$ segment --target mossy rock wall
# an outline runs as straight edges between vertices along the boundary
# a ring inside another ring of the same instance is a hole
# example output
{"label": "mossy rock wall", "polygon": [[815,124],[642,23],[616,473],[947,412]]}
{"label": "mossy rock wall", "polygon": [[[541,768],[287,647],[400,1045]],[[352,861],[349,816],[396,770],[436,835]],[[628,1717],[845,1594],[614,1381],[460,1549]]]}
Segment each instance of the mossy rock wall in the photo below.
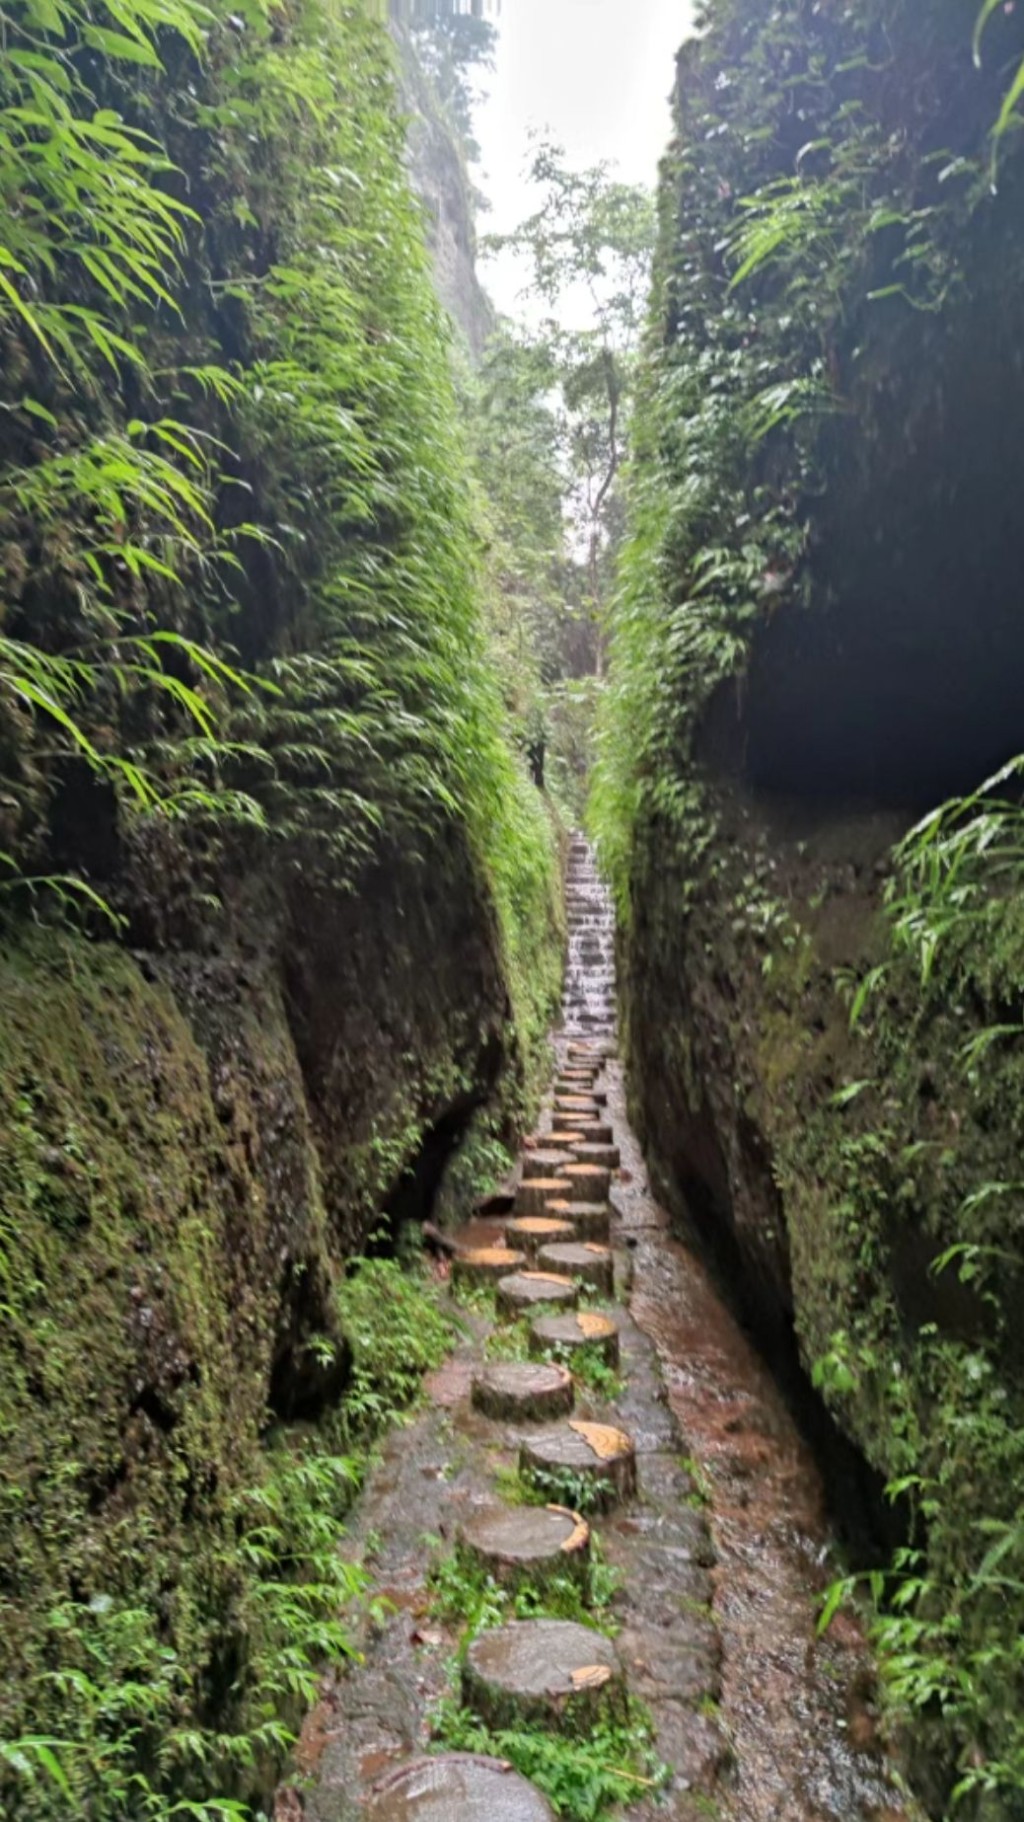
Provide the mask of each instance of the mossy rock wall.
{"label": "mossy rock wall", "polygon": [[804,1409],[831,1450],[835,1435],[808,1400],[810,1378],[855,1454],[832,1454],[839,1511],[865,1520],[854,1561],[870,1562],[889,1524],[908,1546],[885,1585],[877,1632],[895,1727],[905,1728],[911,1766],[933,1814],[944,1817],[959,1779],[958,1815],[1021,1816],[1024,1742],[1012,1702],[1024,1537],[1018,1515],[1024,1404],[1017,1317],[1021,1223],[1018,1161],[1024,1136],[1019,1010],[1024,971],[1016,781],[997,853],[965,845],[958,897],[943,869],[894,846],[944,796],[968,793],[1024,746],[1024,646],[1013,535],[1024,387],[1018,344],[1022,236],[1020,132],[991,136],[1024,47],[1019,16],[997,8],[976,69],[962,8],[879,0],[856,10],[709,0],[701,34],[679,57],[675,138],[664,163],[650,345],[641,376],[630,511],[593,821],[617,893],[631,1099],[660,1193],[711,1242],[773,1358],[802,1368]]}
{"label": "mossy rock wall", "polygon": [[419,866],[394,855],[364,877],[359,894],[288,899],[263,892],[214,950],[135,952],[52,929],[7,929],[0,950],[3,1039],[0,1067],[0,1253],[4,1267],[0,1360],[0,1523],[6,1663],[0,1737],[17,1738],[40,1730],[38,1675],[68,1662],[59,1615],[109,1603],[149,1613],[195,1682],[182,1707],[222,1718],[231,1713],[230,1682],[246,1571],[233,1552],[238,1496],[259,1484],[269,1423],[318,1417],[342,1395],[349,1362],[332,1295],[340,1274],[376,1225],[422,1215],[474,1107],[498,1103],[516,1082],[496,921],[463,843],[453,835]]}

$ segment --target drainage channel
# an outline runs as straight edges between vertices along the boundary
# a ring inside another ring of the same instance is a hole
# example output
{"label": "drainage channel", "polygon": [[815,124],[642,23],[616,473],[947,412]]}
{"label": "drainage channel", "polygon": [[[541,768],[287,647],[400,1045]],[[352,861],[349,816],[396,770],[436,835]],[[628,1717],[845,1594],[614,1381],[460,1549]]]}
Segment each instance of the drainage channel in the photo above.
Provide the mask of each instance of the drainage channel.
{"label": "drainage channel", "polygon": [[[699,1261],[670,1236],[627,1121],[616,1054],[612,913],[585,841],[575,840],[568,865],[569,953],[557,1080],[538,1133],[525,1146],[509,1216],[469,1227],[452,1266],[453,1291],[470,1287],[464,1341],[430,1383],[423,1409],[388,1441],[355,1512],[349,1538],[386,1605],[365,1628],[361,1659],[331,1673],[299,1744],[303,1790],[279,1793],[278,1822],[551,1822],[552,1802],[504,1760],[438,1748],[430,1718],[447,1692],[491,1728],[523,1726],[586,1735],[640,1700],[652,1720],[654,1755],[668,1770],[654,1781],[624,1769],[621,1813],[632,1822],[827,1822],[891,1822],[910,1813],[897,1793],[872,1717],[870,1656],[854,1624],[840,1616],[818,1641],[814,1619],[829,1539],[819,1474],[771,1377],[720,1300]],[[588,1624],[537,1617],[484,1626],[473,1640],[452,1683],[458,1631],[436,1620],[430,1597],[430,1570],[454,1545],[502,1583],[521,1573],[539,1587],[548,1573],[576,1577],[585,1610],[597,1551],[615,1579],[609,1604]],[[514,1321],[529,1338],[528,1358],[502,1359],[494,1339]],[[540,1490],[540,1504],[509,1503],[516,1474],[519,1488]],[[600,1359],[613,1375],[583,1373],[582,1358]]]}

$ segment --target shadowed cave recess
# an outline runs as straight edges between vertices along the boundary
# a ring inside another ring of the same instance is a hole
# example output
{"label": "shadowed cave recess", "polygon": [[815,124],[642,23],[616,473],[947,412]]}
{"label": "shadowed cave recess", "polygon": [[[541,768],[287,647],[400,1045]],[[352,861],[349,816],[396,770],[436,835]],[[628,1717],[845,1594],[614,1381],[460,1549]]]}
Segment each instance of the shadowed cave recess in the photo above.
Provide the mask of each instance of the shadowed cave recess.
{"label": "shadowed cave recess", "polygon": [[1020,507],[1016,433],[1024,403],[1024,366],[1018,340],[994,306],[976,299],[955,334],[933,335],[928,360],[898,374],[875,421],[839,419],[826,441],[827,489],[814,505],[806,578],[807,606],[785,604],[762,620],[742,684],[725,686],[709,709],[701,741],[702,757],[759,796],[805,799],[815,811],[890,809],[912,819],[951,796],[966,794],[1024,748],[1024,606],[1019,554]]}

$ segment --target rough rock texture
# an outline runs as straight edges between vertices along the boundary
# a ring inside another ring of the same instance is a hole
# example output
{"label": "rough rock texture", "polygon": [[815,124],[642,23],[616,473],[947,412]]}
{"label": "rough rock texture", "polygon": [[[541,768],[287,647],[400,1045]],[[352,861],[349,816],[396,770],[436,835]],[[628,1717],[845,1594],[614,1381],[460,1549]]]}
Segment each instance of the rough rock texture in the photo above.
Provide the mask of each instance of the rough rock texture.
{"label": "rough rock texture", "polygon": [[[916,1531],[928,1593],[904,1595],[914,1617],[922,1791],[941,1814],[958,1775],[991,1768],[995,1795],[971,1794],[966,1812],[1000,1817],[1015,1800],[1022,1733],[1002,1694],[1020,1623],[989,1584],[983,1536],[998,1540],[1020,1572],[1024,1542],[1007,1489],[1020,1477],[1019,1168],[1024,1121],[1019,1025],[1021,976],[1019,783],[1009,786],[1008,874],[967,842],[953,882],[933,846],[917,868],[892,851],[920,816],[951,793],[967,793],[1024,746],[1020,704],[1024,664],[1010,500],[1020,456],[1019,276],[1024,265],[1020,132],[1006,138],[993,189],[991,127],[1024,48],[1019,12],[999,8],[977,72],[955,7],[839,9],[712,0],[703,34],[679,59],[676,159],[666,162],[642,501],[663,487],[664,521],[638,519],[629,620],[621,629],[623,752],[648,713],[652,736],[635,771],[617,882],[624,915],[620,957],[633,1111],[658,1193],[711,1243],[765,1346],[799,1389],[863,1562],[910,1522],[880,1499],[882,1479],[928,1487]],[[929,1739],[928,1677],[952,1691],[944,1724]],[[798,1377],[815,1375],[853,1455]],[[886,893],[913,914],[894,941]],[[957,1638],[940,1636],[935,1614],[957,1614]]]}
{"label": "rough rock texture", "polygon": [[[23,1680],[40,1667],[45,1616],[64,1600],[121,1597],[155,1612],[187,1663],[205,1659],[204,1630],[229,1611],[231,1500],[256,1484],[268,1409],[283,1420],[316,1417],[343,1389],[348,1358],[332,1295],[339,1269],[380,1219],[422,1215],[472,1111],[489,1097],[505,1064],[506,991],[491,917],[456,844],[425,869],[390,863],[365,878],[360,895],[291,903],[265,896],[216,950],[134,952],[52,931],[8,933],[0,949],[3,1040],[0,1049],[0,1216],[14,1313],[0,1327],[6,1675],[0,1722],[7,1733],[28,1729]],[[314,1334],[334,1341],[333,1357],[308,1347]]]}
{"label": "rough rock texture", "polygon": [[409,165],[412,184],[424,207],[427,237],[433,260],[435,281],[439,297],[463,335],[474,358],[479,359],[494,327],[494,309],[478,278],[476,268],[477,236],[473,183],[458,136],[444,114],[428,77],[424,74],[408,34],[398,26],[391,29],[399,51],[403,87],[409,115]]}

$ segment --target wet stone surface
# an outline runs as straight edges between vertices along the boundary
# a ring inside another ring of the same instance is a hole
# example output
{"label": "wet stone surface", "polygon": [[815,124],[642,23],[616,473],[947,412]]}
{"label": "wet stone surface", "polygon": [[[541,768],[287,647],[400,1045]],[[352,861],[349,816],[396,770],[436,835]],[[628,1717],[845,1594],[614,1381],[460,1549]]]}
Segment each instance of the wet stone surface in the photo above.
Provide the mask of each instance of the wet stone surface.
{"label": "wet stone surface", "polygon": [[[575,843],[569,866],[569,949],[560,1055],[591,1110],[572,1121],[548,1107],[535,1148],[550,1144],[549,1127],[621,1148],[621,1168],[612,1167],[612,1246],[631,1244],[628,1308],[537,1312],[530,1323],[530,1350],[600,1348],[620,1370],[608,1403],[576,1384],[574,1419],[544,1427],[478,1412],[470,1397],[494,1323],[473,1305],[456,1353],[428,1380],[426,1401],[410,1423],[389,1437],[350,1522],[345,1545],[389,1604],[361,1626],[361,1660],[333,1666],[302,1734],[287,1815],[313,1822],[554,1822],[548,1803],[508,1768],[451,1754],[429,1759],[431,1706],[451,1685],[458,1639],[430,1610],[430,1566],[476,1527],[527,1525],[550,1538],[575,1522],[537,1507],[504,1506],[499,1490],[524,1446],[554,1432],[588,1456],[586,1424],[629,1432],[637,1487],[591,1523],[619,1583],[610,1609],[618,1630],[613,1647],[629,1688],[650,1706],[658,1752],[673,1774],[664,1793],[624,1789],[624,1822],[912,1822],[917,1813],[897,1794],[870,1716],[871,1657],[853,1621],[840,1615],[824,1639],[816,1637],[816,1598],[833,1571],[823,1562],[829,1543],[818,1474],[778,1392],[696,1257],[675,1239],[648,1187],[643,1160],[626,1120],[621,1068],[614,1057],[613,919],[584,843]],[[465,1235],[477,1245],[501,1243],[508,1198],[483,1206]],[[607,1196],[565,1195],[581,1209]]]}

